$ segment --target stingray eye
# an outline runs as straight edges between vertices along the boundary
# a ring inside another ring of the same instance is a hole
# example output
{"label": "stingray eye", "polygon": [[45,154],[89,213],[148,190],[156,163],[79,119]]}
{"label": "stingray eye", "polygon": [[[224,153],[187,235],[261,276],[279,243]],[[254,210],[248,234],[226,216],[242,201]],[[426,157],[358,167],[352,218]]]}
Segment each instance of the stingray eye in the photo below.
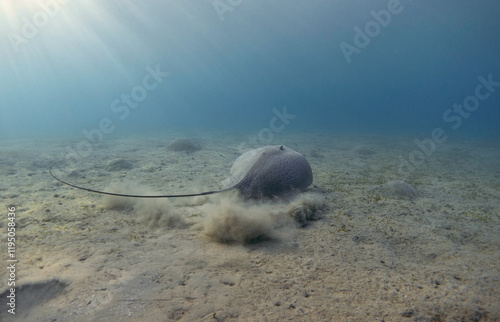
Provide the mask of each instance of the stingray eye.
{"label": "stingray eye", "polygon": [[284,150],[284,148],[282,144],[280,147],[280,150]]}

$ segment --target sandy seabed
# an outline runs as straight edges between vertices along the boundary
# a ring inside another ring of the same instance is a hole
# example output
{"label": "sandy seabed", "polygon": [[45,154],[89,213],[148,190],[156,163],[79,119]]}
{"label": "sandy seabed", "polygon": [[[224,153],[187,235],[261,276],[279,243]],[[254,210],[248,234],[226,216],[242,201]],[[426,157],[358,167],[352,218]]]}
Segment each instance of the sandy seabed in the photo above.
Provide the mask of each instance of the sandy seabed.
{"label": "sandy seabed", "polygon": [[[247,148],[246,137],[235,133],[197,132],[114,138],[107,138],[92,147],[92,153],[86,158],[72,159],[64,158],[67,146],[75,147],[82,138],[61,138],[1,141],[0,146],[0,242],[0,313],[3,321],[155,321],[178,320],[193,321],[258,320],[339,321],[500,321],[500,143],[452,139],[439,145],[413,169],[401,164],[417,148],[412,137],[379,137],[306,133],[300,134],[281,134],[274,144],[283,144],[305,155],[313,168],[314,182],[305,194],[287,202],[245,201],[233,192],[203,197],[152,200],[113,198],[74,189],[56,182],[47,171],[54,160],[62,160],[53,171],[63,179],[89,188],[130,193],[189,193],[220,189],[234,160]],[[16,208],[16,315],[8,313],[9,278],[7,250],[8,206]],[[201,150],[186,152],[166,149],[169,143],[180,136],[188,136],[201,146]]]}

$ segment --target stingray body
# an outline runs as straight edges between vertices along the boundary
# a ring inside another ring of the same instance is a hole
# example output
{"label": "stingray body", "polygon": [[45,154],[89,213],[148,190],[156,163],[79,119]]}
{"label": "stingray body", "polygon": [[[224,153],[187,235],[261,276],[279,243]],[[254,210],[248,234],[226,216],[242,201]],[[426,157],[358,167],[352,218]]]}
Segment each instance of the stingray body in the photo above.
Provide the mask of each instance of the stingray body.
{"label": "stingray body", "polygon": [[234,163],[230,171],[231,177],[222,183],[241,191],[240,192],[247,198],[264,198],[283,197],[287,195],[302,191],[312,184],[313,178],[311,167],[305,157],[299,153],[291,149],[284,146],[267,146],[249,151],[239,157]]}
{"label": "stingray body", "polygon": [[222,182],[227,188],[220,190],[193,194],[171,195],[135,195],[121,194],[95,190],[78,186],[64,181],[56,177],[52,172],[53,164],[49,171],[52,177],[54,177],[57,181],[75,188],[91,192],[116,196],[140,198],[159,198],[182,197],[189,197],[213,194],[238,189],[244,197],[256,199],[263,198],[276,198],[285,197],[302,191],[312,184],[313,178],[311,167],[305,157],[299,153],[282,145],[278,146],[267,146],[249,151],[240,156],[234,163],[231,169],[229,178]]}

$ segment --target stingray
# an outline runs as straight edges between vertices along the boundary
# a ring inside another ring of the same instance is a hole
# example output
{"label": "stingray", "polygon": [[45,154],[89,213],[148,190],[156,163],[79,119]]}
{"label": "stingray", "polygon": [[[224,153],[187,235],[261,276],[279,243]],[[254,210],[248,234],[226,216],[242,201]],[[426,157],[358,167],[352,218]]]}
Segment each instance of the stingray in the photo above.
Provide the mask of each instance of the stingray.
{"label": "stingray", "polygon": [[52,164],[49,170],[50,175],[56,180],[71,187],[95,193],[116,196],[138,198],[159,198],[190,197],[208,195],[234,190],[239,190],[244,197],[253,199],[270,198],[280,198],[289,196],[303,191],[312,184],[313,178],[312,171],[309,163],[303,155],[283,145],[279,146],[267,146],[251,150],[241,155],[234,163],[230,171],[230,177],[222,182],[226,188],[220,190],[189,194],[167,195],[137,195],[121,194],[96,190],[78,186],[64,181],[58,178],[53,174],[52,169],[56,163]]}

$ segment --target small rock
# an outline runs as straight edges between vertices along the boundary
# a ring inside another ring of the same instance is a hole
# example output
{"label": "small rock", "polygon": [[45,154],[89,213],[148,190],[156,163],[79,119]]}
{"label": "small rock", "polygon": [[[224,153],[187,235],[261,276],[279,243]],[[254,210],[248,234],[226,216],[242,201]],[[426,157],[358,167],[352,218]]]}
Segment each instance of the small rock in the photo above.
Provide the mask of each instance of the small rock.
{"label": "small rock", "polygon": [[177,138],[172,141],[167,147],[168,150],[180,152],[186,152],[190,153],[195,152],[201,149],[201,146],[190,139],[181,137],[182,138]]}
{"label": "small rock", "polygon": [[376,152],[365,146],[361,145],[362,146],[358,146],[353,149],[352,148],[352,153],[356,156],[362,158],[366,158],[370,157],[375,154],[376,154]]}
{"label": "small rock", "polygon": [[70,178],[78,178],[83,177],[79,172],[72,170],[74,171],[72,171],[67,175],[69,179]]}
{"label": "small rock", "polygon": [[155,172],[157,167],[156,166],[152,164],[148,164],[148,165],[143,166],[141,170],[145,172]]}
{"label": "small rock", "polygon": [[415,311],[412,309],[408,309],[402,313],[402,316],[408,318],[412,317],[413,315],[414,317]]}
{"label": "small rock", "polygon": [[109,161],[106,167],[106,170],[109,171],[116,171],[125,170],[133,168],[133,164],[130,162],[126,160],[122,159],[116,159]]}
{"label": "small rock", "polygon": [[77,259],[82,262],[88,259],[89,255],[90,254],[85,254],[87,253],[83,254]]}
{"label": "small rock", "polygon": [[387,184],[382,185],[374,190],[378,192],[385,196],[397,199],[401,199],[412,200],[421,196],[422,193],[410,185],[403,181],[399,180],[395,180],[385,183]]}

